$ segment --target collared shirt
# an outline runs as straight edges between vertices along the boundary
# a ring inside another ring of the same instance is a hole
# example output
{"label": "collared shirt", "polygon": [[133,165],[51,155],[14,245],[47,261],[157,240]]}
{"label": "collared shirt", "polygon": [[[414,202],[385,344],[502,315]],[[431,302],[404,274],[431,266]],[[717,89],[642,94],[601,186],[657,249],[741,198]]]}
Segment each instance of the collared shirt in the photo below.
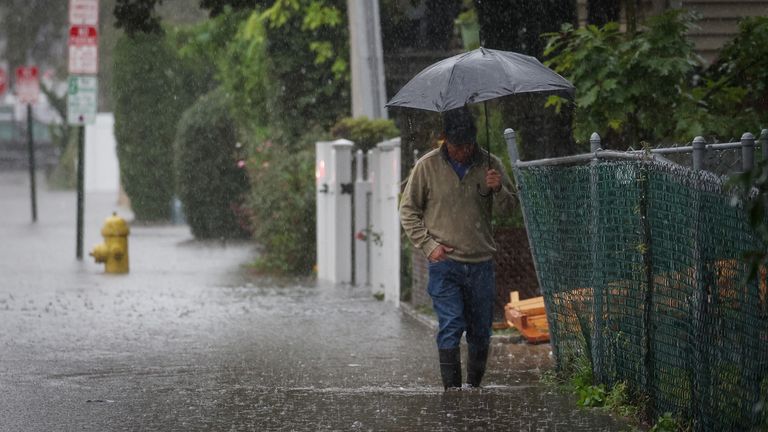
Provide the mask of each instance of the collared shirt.
{"label": "collared shirt", "polygon": [[456,173],[458,175],[459,179],[463,179],[470,166],[471,162],[464,164],[451,158],[446,150],[446,156],[451,165]]}
{"label": "collared shirt", "polygon": [[448,157],[446,149],[442,147],[427,153],[417,162],[410,175],[402,196],[400,207],[400,219],[405,232],[416,247],[428,257],[439,244],[454,248],[453,252],[448,253],[449,258],[462,262],[479,262],[491,259],[496,249],[491,226],[491,202],[497,211],[511,211],[515,204],[515,188],[504,170],[500,160],[492,155],[489,166],[502,174],[502,186],[499,191],[485,197],[479,192],[488,192],[485,183],[488,155],[484,149],[477,148],[463,176],[458,175]]}

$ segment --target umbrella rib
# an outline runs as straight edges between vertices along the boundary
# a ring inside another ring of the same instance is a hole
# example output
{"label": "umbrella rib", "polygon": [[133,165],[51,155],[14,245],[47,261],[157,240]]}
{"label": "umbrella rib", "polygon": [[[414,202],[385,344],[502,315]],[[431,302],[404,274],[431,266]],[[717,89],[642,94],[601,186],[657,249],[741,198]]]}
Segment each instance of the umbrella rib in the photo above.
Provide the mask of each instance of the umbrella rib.
{"label": "umbrella rib", "polygon": [[[446,85],[446,89],[451,89],[456,75],[455,72],[458,65],[466,58],[474,53],[474,51],[470,51],[462,55],[451,65],[450,72]],[[438,111],[440,112],[447,111],[445,108],[447,102],[443,100],[443,104]],[[467,100],[463,101],[462,106],[467,105]]]}

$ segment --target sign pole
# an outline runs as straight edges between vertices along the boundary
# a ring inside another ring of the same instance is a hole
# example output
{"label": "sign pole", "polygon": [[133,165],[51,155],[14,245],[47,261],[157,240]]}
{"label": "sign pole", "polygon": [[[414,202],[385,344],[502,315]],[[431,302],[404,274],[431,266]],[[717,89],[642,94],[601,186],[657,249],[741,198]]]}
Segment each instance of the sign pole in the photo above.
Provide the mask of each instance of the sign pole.
{"label": "sign pole", "polygon": [[70,125],[77,126],[78,130],[77,193],[77,213],[76,256],[81,262],[83,258],[83,233],[84,217],[85,125],[94,123],[97,109],[97,93],[98,81],[96,75],[98,71],[98,22],[99,0],[69,0],[69,56],[68,67],[69,71],[67,105],[67,120]]}
{"label": "sign pole", "polygon": [[32,103],[27,103],[27,135],[29,163],[30,185],[32,219],[35,223],[37,220],[37,210],[36,187],[36,178],[35,174],[36,170],[35,157],[33,138],[33,128]]}
{"label": "sign pole", "polygon": [[77,172],[77,228],[76,251],[77,260],[83,260],[83,242],[84,208],[84,137],[85,125],[78,126],[78,149]]}

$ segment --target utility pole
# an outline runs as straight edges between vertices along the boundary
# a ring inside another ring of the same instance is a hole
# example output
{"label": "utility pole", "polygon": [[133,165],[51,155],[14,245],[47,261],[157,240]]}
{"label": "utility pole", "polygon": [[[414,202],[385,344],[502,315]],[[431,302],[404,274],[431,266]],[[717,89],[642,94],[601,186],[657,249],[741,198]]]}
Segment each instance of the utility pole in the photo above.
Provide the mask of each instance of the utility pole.
{"label": "utility pole", "polygon": [[352,113],[354,117],[366,116],[371,119],[387,118],[387,112],[385,107],[386,96],[379,5],[379,0],[347,0],[348,17],[350,36],[350,60],[352,83]]}

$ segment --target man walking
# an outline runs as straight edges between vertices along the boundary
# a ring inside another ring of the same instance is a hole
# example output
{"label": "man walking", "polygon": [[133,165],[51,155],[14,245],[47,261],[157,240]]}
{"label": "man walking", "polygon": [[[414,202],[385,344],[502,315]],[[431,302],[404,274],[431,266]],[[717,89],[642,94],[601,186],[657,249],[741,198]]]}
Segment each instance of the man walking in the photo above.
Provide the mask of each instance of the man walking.
{"label": "man walking", "polygon": [[492,327],[495,292],[495,276],[492,258],[495,248],[491,224],[492,207],[510,211],[515,201],[514,188],[499,159],[491,156],[477,145],[474,120],[468,108],[464,107],[444,112],[443,121],[445,144],[423,156],[416,164],[412,171],[404,191],[400,207],[400,215],[402,226],[415,247],[421,250],[429,260],[429,276],[428,289],[439,324],[437,339],[441,376],[445,389],[462,386],[460,340],[465,331],[468,348],[467,383],[474,388],[479,386],[485,371]]}

